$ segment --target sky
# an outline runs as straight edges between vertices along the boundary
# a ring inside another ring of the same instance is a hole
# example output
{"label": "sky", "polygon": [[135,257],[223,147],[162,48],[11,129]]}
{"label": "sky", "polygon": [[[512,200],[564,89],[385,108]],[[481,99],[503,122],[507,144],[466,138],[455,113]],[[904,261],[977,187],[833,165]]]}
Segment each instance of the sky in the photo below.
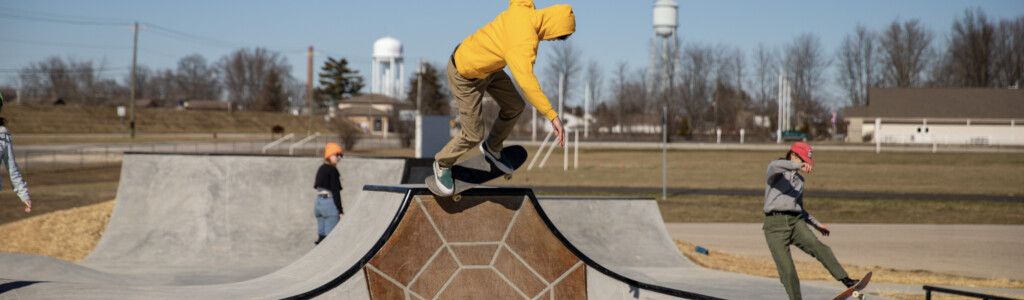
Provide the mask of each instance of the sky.
{"label": "sky", "polygon": [[[200,0],[153,1],[127,0],[0,0],[0,85],[15,85],[16,71],[52,56],[87,61],[106,67],[102,75],[124,82],[131,70],[133,34],[130,24],[137,22],[145,28],[139,32],[138,63],[153,69],[176,69],[178,60],[192,54],[200,54],[211,64],[228,54],[242,48],[262,47],[281,54],[292,67],[292,76],[301,82],[307,81],[306,48],[314,46],[314,75],[327,57],[348,59],[351,67],[359,71],[367,85],[362,92],[369,92],[373,41],[389,35],[403,42],[407,78],[412,75],[419,59],[442,65],[456,44],[507,8],[508,1],[490,1],[308,0],[286,1],[253,0],[243,1]],[[919,19],[924,26],[935,33],[936,42],[945,43],[954,20],[960,18],[966,8],[981,8],[991,20],[1024,16],[1024,0],[897,0],[825,1],[818,0],[742,1],[675,0],[679,6],[677,35],[683,42],[736,47],[745,52],[749,75],[753,50],[760,44],[779,49],[801,34],[810,33],[819,37],[828,57],[832,59],[841,40],[859,24],[879,31],[895,20]],[[650,63],[653,1],[565,0],[534,0],[538,9],[557,4],[572,4],[577,20],[577,32],[570,38],[585,61],[597,61],[605,71],[606,85],[613,69],[625,61],[632,69],[647,68]],[[550,59],[551,42],[541,42],[537,63],[540,70]],[[830,79],[828,83],[838,100],[838,88]],[[826,78],[834,78],[834,63]]]}

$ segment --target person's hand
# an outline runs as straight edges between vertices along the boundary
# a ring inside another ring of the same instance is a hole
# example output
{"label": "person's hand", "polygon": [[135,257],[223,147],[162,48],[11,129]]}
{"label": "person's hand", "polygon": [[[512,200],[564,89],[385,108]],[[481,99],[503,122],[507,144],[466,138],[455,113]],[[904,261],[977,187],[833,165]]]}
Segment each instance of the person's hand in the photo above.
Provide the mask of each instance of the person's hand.
{"label": "person's hand", "polygon": [[805,163],[801,163],[801,170],[806,173],[811,173],[813,169],[813,166],[804,162]]}
{"label": "person's hand", "polygon": [[830,234],[830,229],[826,226],[822,224],[822,225],[817,226],[816,229],[824,236],[829,236]]}
{"label": "person's hand", "polygon": [[339,223],[342,218],[343,218],[344,214],[339,214]]}
{"label": "person's hand", "polygon": [[31,200],[27,200],[23,202],[26,206],[25,211],[26,213],[30,213],[31,211],[32,206],[32,202]]}
{"label": "person's hand", "polygon": [[554,131],[556,135],[556,144],[561,147],[565,147],[565,137],[562,122],[557,116],[555,119],[551,120],[552,126]]}

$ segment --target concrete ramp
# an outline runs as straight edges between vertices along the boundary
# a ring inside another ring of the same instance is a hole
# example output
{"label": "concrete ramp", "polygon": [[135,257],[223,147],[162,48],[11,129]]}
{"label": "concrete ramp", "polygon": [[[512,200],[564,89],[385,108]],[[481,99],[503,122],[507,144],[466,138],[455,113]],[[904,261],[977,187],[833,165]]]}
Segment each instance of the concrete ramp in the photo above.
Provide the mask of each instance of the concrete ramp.
{"label": "concrete ramp", "polygon": [[[757,277],[705,269],[694,264],[680,253],[665,228],[656,200],[647,198],[540,197],[539,201],[554,230],[562,234],[567,242],[590,261],[587,276],[590,295],[602,295],[600,299],[662,299],[669,294],[684,298],[699,299],[703,296],[728,299],[788,299],[786,293],[778,279]],[[826,283],[803,281],[801,290],[804,299],[830,299],[843,290],[843,286],[837,282]],[[887,299],[880,297],[870,297],[874,299]]]}
{"label": "concrete ramp", "polygon": [[313,248],[316,224],[312,214],[313,191],[312,182],[320,161],[311,157],[199,155],[163,155],[129,154],[124,159],[116,204],[109,224],[97,246],[80,264],[102,271],[148,278],[155,284],[197,285],[239,281],[266,274],[292,262]]}

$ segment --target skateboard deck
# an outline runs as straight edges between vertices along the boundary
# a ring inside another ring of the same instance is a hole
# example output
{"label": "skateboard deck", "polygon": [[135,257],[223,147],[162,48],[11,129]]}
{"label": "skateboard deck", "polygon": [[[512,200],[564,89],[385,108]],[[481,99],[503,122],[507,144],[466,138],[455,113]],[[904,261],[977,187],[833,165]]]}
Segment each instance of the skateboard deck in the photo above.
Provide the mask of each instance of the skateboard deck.
{"label": "skateboard deck", "polygon": [[847,289],[832,299],[835,300],[844,300],[850,297],[853,297],[862,300],[866,299],[866,295],[860,292],[867,286],[871,278],[872,272],[868,272],[857,284]]}
{"label": "skateboard deck", "polygon": [[[451,168],[454,185],[454,190],[452,195],[447,197],[452,197],[455,202],[461,199],[460,193],[480,185],[496,178],[504,176],[506,180],[511,180],[511,174],[506,174],[495,166],[482,153],[458,163]],[[514,170],[519,168],[525,161],[528,155],[526,149],[518,145],[505,147],[501,150],[502,156],[506,158],[512,165]],[[436,195],[440,194],[433,173],[424,180],[429,190]]]}

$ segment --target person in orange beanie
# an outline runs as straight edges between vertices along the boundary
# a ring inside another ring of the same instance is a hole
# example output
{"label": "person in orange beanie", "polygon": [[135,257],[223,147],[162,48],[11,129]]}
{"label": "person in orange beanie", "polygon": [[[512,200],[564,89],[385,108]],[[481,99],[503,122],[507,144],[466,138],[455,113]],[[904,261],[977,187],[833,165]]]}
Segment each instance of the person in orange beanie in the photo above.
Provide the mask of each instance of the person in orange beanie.
{"label": "person in orange beanie", "polygon": [[343,216],[343,207],[341,201],[340,191],[342,190],[340,174],[337,168],[337,164],[343,156],[341,147],[335,143],[328,143],[325,148],[324,158],[324,162],[318,169],[315,179],[314,187],[317,192],[317,198],[315,204],[315,214],[317,219],[318,231],[318,240],[314,243],[318,244],[329,234],[338,223]]}

